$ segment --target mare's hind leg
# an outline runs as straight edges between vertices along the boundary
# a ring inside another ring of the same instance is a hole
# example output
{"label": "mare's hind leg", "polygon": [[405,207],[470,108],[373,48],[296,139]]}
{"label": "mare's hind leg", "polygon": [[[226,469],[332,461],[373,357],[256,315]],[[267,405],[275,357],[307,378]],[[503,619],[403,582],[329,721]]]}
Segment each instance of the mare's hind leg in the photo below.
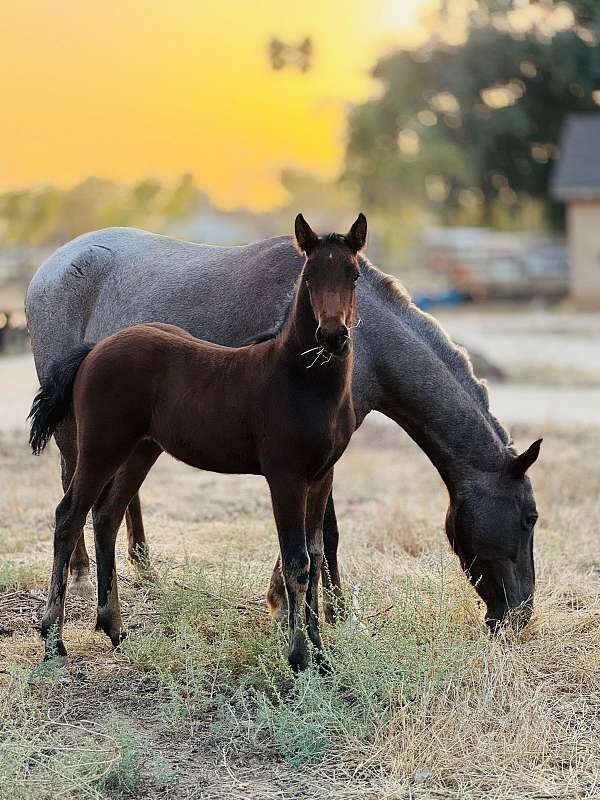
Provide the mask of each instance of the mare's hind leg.
{"label": "mare's hind leg", "polygon": [[271,577],[267,593],[267,605],[270,613],[273,620],[282,624],[287,620],[288,613],[287,604],[287,598],[284,580],[281,567],[281,557],[278,555]]}
{"label": "mare's hind leg", "polygon": [[140,498],[137,491],[129,503],[125,515],[127,531],[128,549],[128,560],[133,564],[146,568],[149,566],[149,549],[145,535]]}
{"label": "mare's hind leg", "polygon": [[[330,493],[326,507],[323,525],[324,555],[322,574],[324,593],[324,605],[325,621],[332,623],[338,618],[344,618],[346,611],[345,601],[341,587],[337,556],[339,534],[332,493]],[[272,574],[267,595],[267,603],[272,617],[283,622],[287,616],[287,601],[280,559],[278,557]]]}
{"label": "mare's hind leg", "polygon": [[109,636],[115,648],[125,636],[121,617],[118,593],[115,557],[115,544],[118,530],[129,503],[140,487],[149,471],[162,451],[156,444],[147,439],[138,444],[125,463],[121,466],[94,505],[93,514],[97,567],[98,590],[97,629],[102,630]]}
{"label": "mare's hind leg", "polygon": [[[92,597],[94,593],[94,587],[90,578],[90,563],[85,544],[83,529],[85,522],[84,517],[71,557],[69,566],[70,578],[70,589],[74,594],[84,597]],[[68,418],[60,425],[55,434],[55,438],[61,454],[61,477],[64,494],[68,491],[75,471],[77,455],[76,432],[76,424],[71,413]]]}

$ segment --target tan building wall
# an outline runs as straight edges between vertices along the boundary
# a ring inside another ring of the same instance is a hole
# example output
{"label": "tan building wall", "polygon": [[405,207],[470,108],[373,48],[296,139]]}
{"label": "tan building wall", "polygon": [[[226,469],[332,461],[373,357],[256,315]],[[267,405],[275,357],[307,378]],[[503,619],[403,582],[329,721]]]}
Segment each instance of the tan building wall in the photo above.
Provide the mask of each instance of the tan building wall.
{"label": "tan building wall", "polygon": [[570,294],[577,306],[583,309],[600,309],[600,199],[583,202],[572,202],[568,208],[568,238],[570,269]]}

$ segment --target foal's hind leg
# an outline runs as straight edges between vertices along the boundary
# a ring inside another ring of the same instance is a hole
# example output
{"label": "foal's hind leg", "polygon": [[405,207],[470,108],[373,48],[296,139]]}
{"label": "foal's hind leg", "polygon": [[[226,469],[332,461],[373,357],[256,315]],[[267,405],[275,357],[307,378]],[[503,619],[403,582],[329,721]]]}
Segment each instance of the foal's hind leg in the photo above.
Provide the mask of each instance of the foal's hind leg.
{"label": "foal's hind leg", "polygon": [[[69,566],[70,578],[70,591],[77,595],[84,597],[92,597],[94,593],[94,587],[90,579],[90,563],[85,544],[83,529],[85,523],[84,519],[72,553]],[[76,427],[72,413],[59,427],[54,435],[61,454],[61,477],[64,494],[68,491],[75,469],[77,456]]]}
{"label": "foal's hind leg", "polygon": [[115,559],[115,544],[118,530],[131,499],[138,490],[152,466],[162,451],[155,443],[146,440],[139,443],[127,460],[120,468],[94,505],[93,514],[97,567],[98,590],[97,629],[102,630],[110,637],[112,644],[116,647],[125,636],[120,610]]}
{"label": "foal's hind leg", "polygon": [[46,659],[56,655],[65,656],[66,651],[62,638],[64,618],[64,610],[69,562],[87,515],[94,501],[111,475],[111,469],[96,469],[90,470],[76,470],[69,488],[56,509],[56,522],[54,538],[54,559],[46,610],[40,626],[41,633],[46,642]]}
{"label": "foal's hind leg", "polygon": [[324,547],[324,559],[322,569],[322,574],[324,593],[324,608],[325,620],[330,623],[334,622],[339,618],[343,619],[346,613],[346,608],[344,596],[341,587],[337,555],[339,539],[339,534],[332,492],[331,490],[326,505],[323,527]]}

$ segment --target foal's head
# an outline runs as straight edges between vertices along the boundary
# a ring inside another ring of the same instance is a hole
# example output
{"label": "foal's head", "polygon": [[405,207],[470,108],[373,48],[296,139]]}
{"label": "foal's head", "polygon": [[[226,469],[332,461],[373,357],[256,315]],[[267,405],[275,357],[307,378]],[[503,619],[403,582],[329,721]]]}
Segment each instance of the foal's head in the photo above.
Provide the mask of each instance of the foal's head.
{"label": "foal's head", "polygon": [[367,223],[365,216],[361,212],[347,234],[331,234],[321,237],[312,230],[300,213],[295,219],[295,232],[297,247],[307,257],[301,278],[308,290],[312,308],[317,325],[315,335],[318,345],[333,355],[339,357],[347,355],[350,351],[351,344],[349,331],[353,321],[355,309],[355,284],[360,274],[360,270],[357,255],[366,243]]}

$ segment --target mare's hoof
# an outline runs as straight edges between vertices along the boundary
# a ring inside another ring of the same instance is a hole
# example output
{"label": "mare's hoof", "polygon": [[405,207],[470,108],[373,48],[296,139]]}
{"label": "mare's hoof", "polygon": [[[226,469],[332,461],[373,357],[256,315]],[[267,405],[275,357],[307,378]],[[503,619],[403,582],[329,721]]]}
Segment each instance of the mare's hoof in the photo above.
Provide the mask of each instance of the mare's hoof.
{"label": "mare's hoof", "polygon": [[151,583],[159,583],[159,576],[157,572],[154,568],[132,559],[128,558],[127,565],[127,573],[132,576],[134,586],[139,588]]}
{"label": "mare's hoof", "polygon": [[46,662],[52,661],[58,658],[63,659],[67,657],[67,651],[63,641],[59,639],[51,642],[46,642],[43,661]]}
{"label": "mare's hoof", "polygon": [[344,599],[342,598],[337,598],[333,599],[327,599],[324,605],[324,614],[325,622],[329,624],[335,625],[346,620],[348,617],[348,609]]}
{"label": "mare's hoof", "polygon": [[69,592],[77,596],[87,599],[95,599],[95,589],[89,575],[73,575],[69,583]]}

